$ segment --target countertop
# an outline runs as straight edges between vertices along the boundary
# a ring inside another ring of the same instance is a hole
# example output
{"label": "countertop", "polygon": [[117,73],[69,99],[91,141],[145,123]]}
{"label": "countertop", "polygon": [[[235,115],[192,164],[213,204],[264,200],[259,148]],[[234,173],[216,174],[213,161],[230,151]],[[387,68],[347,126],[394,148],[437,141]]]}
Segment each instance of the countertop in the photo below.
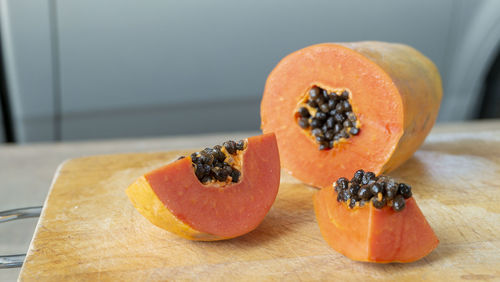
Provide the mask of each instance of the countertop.
{"label": "countertop", "polygon": [[[67,159],[90,155],[132,152],[149,152],[196,148],[211,146],[228,139],[239,139],[258,134],[258,132],[242,132],[238,133],[224,133],[218,134],[138,139],[126,139],[99,141],[67,142],[61,143],[45,143],[22,145],[0,145],[0,177],[3,181],[0,187],[0,210],[5,210],[22,207],[42,205],[47,194],[54,173],[60,163]],[[27,249],[38,219],[26,219],[19,221],[5,223],[0,225],[0,254],[16,254],[25,253]],[[462,123],[439,124],[435,126],[428,139],[438,138],[441,133],[454,133],[459,134],[467,132],[476,132],[480,134],[492,134],[500,138],[500,120],[491,120]],[[0,281],[11,281],[17,278],[20,268],[13,269],[0,269]]]}

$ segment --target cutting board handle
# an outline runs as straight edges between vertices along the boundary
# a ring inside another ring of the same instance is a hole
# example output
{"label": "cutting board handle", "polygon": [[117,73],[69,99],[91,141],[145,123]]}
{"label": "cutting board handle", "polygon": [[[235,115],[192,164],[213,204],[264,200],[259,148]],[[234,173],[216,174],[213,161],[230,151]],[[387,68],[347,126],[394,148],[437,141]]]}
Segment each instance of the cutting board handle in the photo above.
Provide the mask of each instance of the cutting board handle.
{"label": "cutting board handle", "polygon": [[[0,211],[0,223],[3,223],[15,220],[23,219],[28,218],[39,217],[41,213],[42,206],[38,206],[36,207],[31,207],[21,208],[3,211]],[[27,254],[19,254],[17,255],[6,255],[0,256],[0,269],[21,267]]]}

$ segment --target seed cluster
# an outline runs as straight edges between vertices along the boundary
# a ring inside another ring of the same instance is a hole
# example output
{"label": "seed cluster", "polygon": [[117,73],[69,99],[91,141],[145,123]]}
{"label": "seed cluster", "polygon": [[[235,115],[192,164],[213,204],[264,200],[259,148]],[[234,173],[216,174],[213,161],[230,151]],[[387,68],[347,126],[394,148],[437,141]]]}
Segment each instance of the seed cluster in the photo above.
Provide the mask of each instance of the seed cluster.
{"label": "seed cluster", "polygon": [[231,182],[236,183],[240,180],[241,173],[234,165],[234,157],[241,151],[245,149],[247,145],[243,139],[237,142],[233,141],[225,141],[222,146],[217,145],[212,148],[206,148],[199,152],[192,153],[191,156],[192,164],[196,175],[200,182],[207,184],[215,182]]}
{"label": "seed cluster", "polygon": [[392,207],[393,210],[398,212],[403,210],[405,207],[405,199],[412,197],[411,186],[404,183],[398,183],[386,176],[376,177],[373,172],[365,172],[362,170],[357,170],[350,181],[346,178],[342,177],[337,180],[334,184],[335,191],[337,192],[337,201],[342,202],[346,202],[351,209],[357,206],[361,207],[365,204],[371,202],[375,208],[380,209],[387,205]]}
{"label": "seed cluster", "polygon": [[346,139],[360,133],[359,124],[349,101],[349,93],[345,90],[338,93],[332,91],[329,94],[327,90],[315,86],[309,92],[309,96],[307,102],[298,109],[297,113],[298,117],[297,121],[300,127],[306,130],[310,130],[311,134],[319,145],[319,150],[327,150],[333,148],[336,143],[342,138]]}

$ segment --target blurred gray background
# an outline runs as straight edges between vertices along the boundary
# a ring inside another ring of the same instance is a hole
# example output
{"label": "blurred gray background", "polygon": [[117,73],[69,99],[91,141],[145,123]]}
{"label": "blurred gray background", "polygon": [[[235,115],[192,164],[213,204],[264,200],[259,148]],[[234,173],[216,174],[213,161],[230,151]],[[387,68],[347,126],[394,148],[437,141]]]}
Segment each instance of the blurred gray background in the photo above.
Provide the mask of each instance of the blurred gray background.
{"label": "blurred gray background", "polygon": [[500,117],[500,68],[498,47],[500,42],[500,1],[439,0],[315,1],[278,0],[272,1],[172,1],[104,0],[1,0],[0,10],[1,16],[2,79],[0,117],[0,141],[24,142],[133,137],[257,130],[260,124],[259,104],[267,75],[282,57],[293,51],[315,43],[326,42],[377,40],[406,43],[415,47],[433,60],[441,71],[445,94],[439,118],[439,122]]}

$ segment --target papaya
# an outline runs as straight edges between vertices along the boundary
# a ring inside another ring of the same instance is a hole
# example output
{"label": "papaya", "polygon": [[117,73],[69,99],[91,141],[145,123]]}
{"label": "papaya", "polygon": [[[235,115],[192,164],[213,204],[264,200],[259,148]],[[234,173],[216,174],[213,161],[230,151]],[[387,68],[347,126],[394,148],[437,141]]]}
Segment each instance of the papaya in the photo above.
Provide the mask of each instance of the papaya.
{"label": "papaya", "polygon": [[266,216],[276,197],[280,181],[280,159],[275,135],[270,133],[235,142],[231,141],[191,154],[143,175],[127,188],[126,193],[136,209],[154,225],[190,240],[209,241],[228,239],[243,235],[255,229]]}
{"label": "papaya", "polygon": [[366,178],[354,176],[351,182],[345,178],[339,178],[333,186],[323,188],[313,196],[315,214],[322,235],[326,242],[334,249],[349,258],[358,261],[382,263],[399,262],[413,262],[425,256],[438,246],[439,240],[422,213],[413,197],[410,186],[404,183],[396,183],[393,179],[383,176],[378,178],[371,172],[359,170],[358,175],[367,174]]}
{"label": "papaya", "polygon": [[268,76],[261,103],[261,127],[264,133],[275,132],[278,142],[282,167],[300,181],[316,187],[325,187],[342,175],[351,175],[358,168],[364,168],[377,174],[389,172],[410,158],[423,142],[436,120],[442,97],[442,88],[440,74],[433,62],[414,48],[402,44],[373,42],[325,43],[310,46],[290,54],[281,60]]}

